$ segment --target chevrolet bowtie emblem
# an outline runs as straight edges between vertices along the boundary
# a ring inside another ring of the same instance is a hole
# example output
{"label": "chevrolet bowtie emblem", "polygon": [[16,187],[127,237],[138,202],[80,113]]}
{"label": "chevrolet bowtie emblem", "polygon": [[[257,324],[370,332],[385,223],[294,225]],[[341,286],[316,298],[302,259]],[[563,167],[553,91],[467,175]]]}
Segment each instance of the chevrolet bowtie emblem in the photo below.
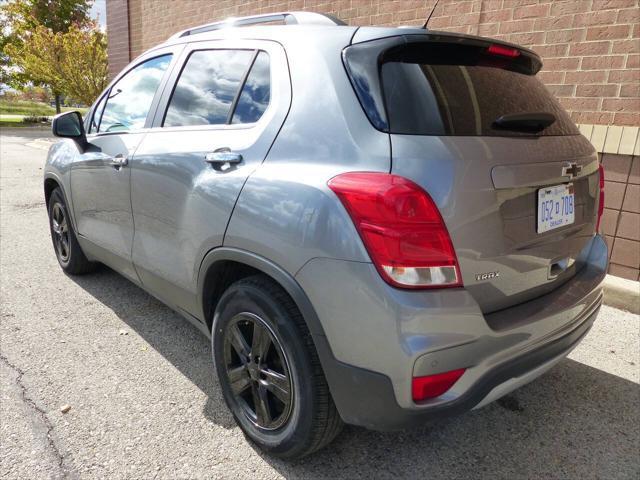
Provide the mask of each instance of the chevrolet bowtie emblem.
{"label": "chevrolet bowtie emblem", "polygon": [[582,170],[582,166],[572,162],[573,163],[568,163],[563,166],[562,169],[562,177],[566,176],[570,178],[576,177],[581,171]]}

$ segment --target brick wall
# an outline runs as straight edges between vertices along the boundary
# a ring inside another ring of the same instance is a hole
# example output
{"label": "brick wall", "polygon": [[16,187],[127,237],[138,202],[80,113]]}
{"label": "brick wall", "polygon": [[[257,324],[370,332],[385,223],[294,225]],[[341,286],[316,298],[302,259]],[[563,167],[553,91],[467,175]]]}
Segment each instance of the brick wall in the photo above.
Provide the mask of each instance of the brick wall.
{"label": "brick wall", "polygon": [[610,261],[610,273],[615,275],[634,280],[639,280],[640,258],[640,157],[627,155],[603,154],[602,159],[605,170],[605,209],[602,221],[602,231],[605,235],[609,247]]}
{"label": "brick wall", "polygon": [[[543,57],[544,65],[540,77],[561,101],[576,123],[591,124],[640,125],[640,8],[637,0],[441,0],[430,23],[430,28],[482,35],[514,42],[533,49]],[[228,17],[287,10],[310,10],[334,14],[351,25],[421,25],[436,0],[393,0],[292,0],[288,1],[268,0],[216,0],[129,0],[128,18],[130,26],[130,57],[135,57],[146,49],[163,41],[178,30]],[[109,19],[111,10],[124,11],[125,0],[109,0],[107,4],[108,30],[119,27]],[[113,72],[127,64],[121,57],[111,59]]]}
{"label": "brick wall", "polygon": [[114,76],[119,72],[128,64],[130,59],[129,40],[129,23],[128,0],[109,0],[107,3],[106,15],[107,25],[108,43],[109,75],[111,79]]}
{"label": "brick wall", "polygon": [[447,2],[439,16],[433,19],[432,28],[482,35],[517,43],[532,49],[542,56],[544,64],[540,77],[561,101],[576,123],[627,125],[640,125],[640,72],[639,67],[640,39],[638,0],[573,0],[569,1],[531,0],[486,0],[475,2]]}

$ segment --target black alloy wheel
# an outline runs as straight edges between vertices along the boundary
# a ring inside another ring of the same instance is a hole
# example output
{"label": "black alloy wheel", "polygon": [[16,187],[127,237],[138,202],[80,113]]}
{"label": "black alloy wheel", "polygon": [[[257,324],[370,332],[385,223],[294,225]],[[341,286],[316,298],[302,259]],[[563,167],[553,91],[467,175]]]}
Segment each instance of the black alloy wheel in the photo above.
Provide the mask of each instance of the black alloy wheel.
{"label": "black alloy wheel", "polygon": [[293,300],[282,287],[266,275],[256,274],[236,281],[228,286],[216,304],[212,327],[212,350],[215,368],[224,399],[236,421],[247,437],[263,450],[282,458],[300,458],[325,446],[339,433],[343,425],[332,398],[310,333],[305,321]]}
{"label": "black alloy wheel", "polygon": [[66,273],[74,275],[84,274],[92,271],[96,268],[96,264],[88,260],[81,248],[75,233],[73,224],[67,204],[60,188],[53,189],[47,203],[48,207],[49,221],[50,231],[55,253],[59,264]]}
{"label": "black alloy wheel", "polygon": [[264,320],[252,313],[242,312],[232,318],[225,333],[224,344],[224,353],[226,374],[234,396],[247,418],[260,429],[273,430],[280,428],[289,418],[293,402],[293,388],[287,358],[279,341]]}
{"label": "black alloy wheel", "polygon": [[53,242],[56,253],[62,262],[68,263],[70,252],[69,224],[64,206],[60,203],[57,202],[53,205],[51,217],[51,226],[53,233]]}

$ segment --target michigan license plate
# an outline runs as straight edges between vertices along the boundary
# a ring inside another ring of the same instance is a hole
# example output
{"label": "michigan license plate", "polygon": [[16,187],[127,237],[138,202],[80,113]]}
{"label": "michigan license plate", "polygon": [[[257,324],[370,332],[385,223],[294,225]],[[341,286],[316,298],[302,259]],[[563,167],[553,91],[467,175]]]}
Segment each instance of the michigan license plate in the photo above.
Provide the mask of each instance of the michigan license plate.
{"label": "michigan license plate", "polygon": [[566,185],[560,185],[544,188],[538,191],[537,233],[541,233],[575,223],[575,197],[573,183]]}

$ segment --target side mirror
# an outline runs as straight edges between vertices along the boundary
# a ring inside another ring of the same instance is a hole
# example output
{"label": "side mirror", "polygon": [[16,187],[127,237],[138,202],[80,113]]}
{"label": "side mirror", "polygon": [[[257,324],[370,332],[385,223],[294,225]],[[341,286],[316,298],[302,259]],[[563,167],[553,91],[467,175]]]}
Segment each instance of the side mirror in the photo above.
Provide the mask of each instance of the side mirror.
{"label": "side mirror", "polygon": [[87,141],[81,114],[77,111],[71,111],[56,115],[53,119],[52,124],[52,132],[54,136],[62,138],[69,138],[73,139],[83,152],[87,145]]}

